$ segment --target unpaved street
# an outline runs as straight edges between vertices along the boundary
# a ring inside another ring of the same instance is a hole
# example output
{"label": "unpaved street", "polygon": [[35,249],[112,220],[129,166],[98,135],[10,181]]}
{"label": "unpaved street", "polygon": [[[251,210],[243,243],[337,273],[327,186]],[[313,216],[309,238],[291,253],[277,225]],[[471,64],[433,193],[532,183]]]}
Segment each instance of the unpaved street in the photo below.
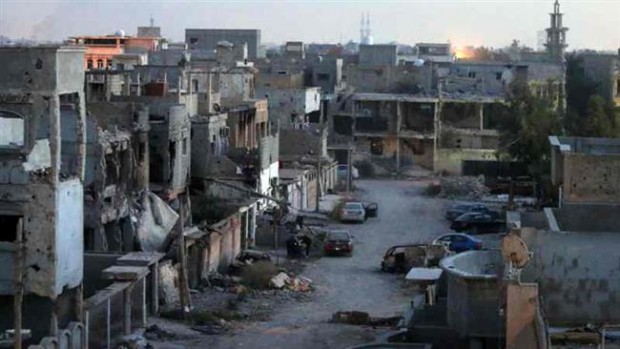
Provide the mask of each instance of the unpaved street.
{"label": "unpaved street", "polygon": [[403,286],[402,275],[383,274],[379,269],[381,256],[387,248],[395,244],[427,242],[438,235],[449,231],[443,216],[444,200],[425,197],[420,194],[427,183],[420,181],[367,180],[355,183],[360,190],[355,194],[361,200],[379,202],[379,217],[369,219],[366,223],[340,226],[350,230],[355,237],[355,251],[352,257],[325,257],[308,262],[304,275],[313,280],[315,289],[310,301],[302,302],[291,301],[277,308],[268,322],[251,322],[225,335],[217,336],[202,336],[198,339],[182,342],[182,346],[194,348],[217,348],[221,349],[238,348],[266,349],[279,348],[344,348],[350,345],[371,341],[381,331],[356,326],[328,323],[333,312],[341,310],[356,310],[368,312],[373,316],[388,316],[399,315],[407,309],[411,297]]}

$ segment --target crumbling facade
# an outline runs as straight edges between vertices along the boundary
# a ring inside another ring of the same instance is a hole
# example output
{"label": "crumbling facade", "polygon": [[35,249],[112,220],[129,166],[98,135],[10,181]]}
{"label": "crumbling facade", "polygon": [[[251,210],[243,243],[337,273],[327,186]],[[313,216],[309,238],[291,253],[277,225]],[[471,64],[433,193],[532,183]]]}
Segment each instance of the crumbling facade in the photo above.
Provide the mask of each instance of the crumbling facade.
{"label": "crumbling facade", "polygon": [[[49,335],[55,336],[72,322],[82,321],[81,313],[83,265],[83,187],[86,146],[86,132],[83,61],[84,49],[51,46],[31,48],[0,48],[3,63],[0,67],[0,142],[2,162],[0,181],[0,209],[3,234],[0,244],[0,259],[3,266],[0,270],[0,311],[3,315],[0,324],[2,330],[19,328],[31,330],[33,342]],[[13,323],[15,311],[21,314],[21,323]]]}

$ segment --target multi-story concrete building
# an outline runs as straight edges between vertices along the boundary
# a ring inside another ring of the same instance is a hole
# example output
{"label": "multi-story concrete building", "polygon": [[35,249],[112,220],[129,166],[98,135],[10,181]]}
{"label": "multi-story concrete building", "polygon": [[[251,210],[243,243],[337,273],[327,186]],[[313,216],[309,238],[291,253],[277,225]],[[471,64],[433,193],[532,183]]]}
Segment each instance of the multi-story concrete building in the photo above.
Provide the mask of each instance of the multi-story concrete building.
{"label": "multi-story concrete building", "polygon": [[214,51],[219,42],[226,41],[236,45],[243,45],[247,43],[248,57],[251,61],[261,57],[260,51],[261,39],[261,31],[257,29],[185,29],[185,41],[191,50],[199,50]]}
{"label": "multi-story concrete building", "polygon": [[359,46],[359,65],[384,65],[395,66],[397,63],[397,46],[389,44],[373,45],[367,45],[363,44]]}
{"label": "multi-story concrete building", "polygon": [[[159,36],[126,36],[122,29],[112,35],[96,36],[79,36],[71,37],[68,42],[71,45],[86,46],[86,53],[84,59],[84,65],[85,69],[108,69],[112,68],[112,62],[114,57],[125,53],[129,53],[155,51],[160,49],[160,43],[162,38]],[[143,30],[142,34],[146,33]]]}
{"label": "multi-story concrete building", "polygon": [[[0,47],[0,145],[1,152],[0,181],[0,223],[2,227],[0,246],[0,316],[0,331],[19,328],[32,330],[32,340],[37,341],[43,337],[56,334],[71,323],[82,321],[83,237],[83,186],[86,149],[83,48],[51,47]],[[15,312],[20,312],[22,321],[18,324],[13,322]],[[16,298],[19,305],[14,307]]]}

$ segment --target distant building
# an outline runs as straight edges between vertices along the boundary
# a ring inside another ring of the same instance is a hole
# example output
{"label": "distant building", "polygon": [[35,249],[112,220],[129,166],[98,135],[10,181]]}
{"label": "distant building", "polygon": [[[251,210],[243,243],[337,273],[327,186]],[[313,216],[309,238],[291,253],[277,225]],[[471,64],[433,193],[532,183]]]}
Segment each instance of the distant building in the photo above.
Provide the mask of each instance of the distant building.
{"label": "distant building", "polygon": [[141,53],[160,50],[160,45],[161,37],[157,36],[142,36],[136,37],[126,36],[122,29],[112,35],[102,36],[76,36],[69,39],[69,45],[82,45],[86,47],[86,52],[84,58],[84,65],[86,69],[105,69],[112,68],[113,58],[124,53]]}
{"label": "distant building", "polygon": [[394,66],[397,62],[397,46],[395,45],[384,44],[380,45],[367,45],[363,44],[359,46],[359,65],[389,65]]}
{"label": "distant building", "polygon": [[427,61],[431,61],[437,63],[450,63],[454,61],[454,58],[451,51],[451,45],[448,43],[417,43],[414,49],[415,55],[420,59]]}
{"label": "distant building", "polygon": [[248,52],[248,59],[253,60],[261,57],[260,51],[261,39],[261,31],[257,29],[186,29],[185,34],[185,40],[191,50],[201,50],[214,51],[217,47],[218,43],[222,41],[226,41],[236,46],[247,44]]}

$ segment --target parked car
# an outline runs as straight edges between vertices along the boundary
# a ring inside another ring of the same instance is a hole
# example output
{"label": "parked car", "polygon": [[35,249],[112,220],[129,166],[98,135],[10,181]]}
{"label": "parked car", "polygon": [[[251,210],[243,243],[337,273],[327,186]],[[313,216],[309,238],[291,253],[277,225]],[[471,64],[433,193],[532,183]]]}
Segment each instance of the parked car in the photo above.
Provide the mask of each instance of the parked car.
{"label": "parked car", "polygon": [[432,243],[434,245],[444,245],[451,251],[458,253],[471,250],[479,250],[483,248],[483,243],[478,239],[472,236],[466,234],[460,233],[448,233],[450,234],[445,234],[435,239]]}
{"label": "parked car", "polygon": [[344,222],[358,222],[363,223],[366,218],[366,212],[362,203],[358,202],[346,202],[342,208],[340,214],[340,220]]}
{"label": "parked car", "polygon": [[460,204],[455,204],[450,207],[446,212],[445,217],[447,220],[452,221],[460,216],[465,213],[473,212],[486,213],[496,217],[497,219],[499,216],[499,212],[494,211],[490,210],[487,206],[482,204],[464,203],[458,203]]}
{"label": "parked car", "polygon": [[485,233],[496,233],[500,232],[505,222],[490,214],[475,212],[469,212],[463,214],[452,221],[450,228],[458,232],[467,231],[474,234]]}
{"label": "parked car", "polygon": [[325,239],[324,248],[325,255],[346,254],[351,255],[353,251],[353,240],[352,236],[348,231],[344,230],[339,230],[335,231],[331,231],[327,232]]}
{"label": "parked car", "polygon": [[385,253],[381,262],[381,270],[388,272],[406,272],[415,267],[431,267],[438,266],[440,260],[449,253],[447,247],[440,245],[416,244],[412,244],[408,245],[398,245],[390,247]]}
{"label": "parked car", "polygon": [[379,204],[375,203],[364,202],[363,205],[365,212],[366,218],[373,217],[377,217],[378,213],[378,205]]}

